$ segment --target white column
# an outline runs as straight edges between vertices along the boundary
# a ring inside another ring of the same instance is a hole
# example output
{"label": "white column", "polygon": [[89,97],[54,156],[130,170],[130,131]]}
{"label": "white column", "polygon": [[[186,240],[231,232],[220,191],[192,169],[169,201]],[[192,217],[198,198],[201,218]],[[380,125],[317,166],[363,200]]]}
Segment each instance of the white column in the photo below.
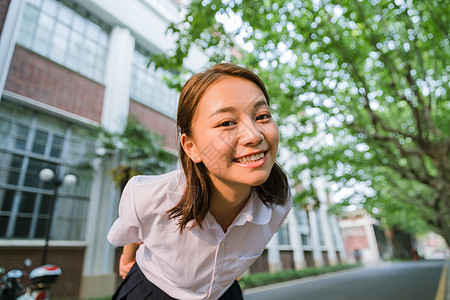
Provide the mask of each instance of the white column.
{"label": "white column", "polygon": [[301,234],[299,228],[298,221],[295,212],[295,207],[289,213],[288,217],[289,223],[289,233],[291,244],[293,248],[293,255],[295,267],[296,270],[300,270],[306,266],[301,238]]}
{"label": "white column", "polygon": [[10,65],[16,42],[17,35],[19,30],[20,22],[22,17],[25,0],[12,0],[9,5],[7,13],[1,34],[0,45],[0,97],[3,93],[4,87],[7,77]]}
{"label": "white column", "polygon": [[[94,171],[91,189],[87,228],[87,245],[83,268],[83,274],[80,293],[80,298],[98,298],[110,295],[114,292],[115,274],[113,273],[114,249],[105,238],[117,214],[117,205],[120,194],[115,185],[110,174],[111,168],[118,163],[110,160],[101,162]],[[116,27],[111,32],[109,44],[105,78],[105,91],[102,114],[102,125],[108,130],[117,132],[122,130],[125,126],[129,110],[130,88],[132,61],[135,40],[128,29]]]}
{"label": "white column", "polygon": [[129,110],[130,88],[132,62],[135,40],[128,29],[116,27],[112,31],[110,37],[107,60],[105,74],[105,90],[102,113],[102,125],[107,129],[111,131],[121,131],[125,126]]}
{"label": "white column", "polygon": [[322,251],[320,243],[319,233],[318,226],[319,226],[317,218],[316,211],[312,210],[309,213],[310,238],[314,261],[316,267],[318,267],[323,266],[323,262]]}
{"label": "white column", "polygon": [[115,274],[113,273],[114,249],[107,241],[106,237],[117,211],[118,193],[109,174],[112,166],[114,162],[104,160],[94,169],[90,195],[90,199],[86,229],[86,239],[87,245],[84,259],[81,285],[79,298],[83,299],[92,298],[100,298],[113,294],[115,287]]}
{"label": "white column", "polygon": [[282,265],[280,253],[279,248],[278,232],[274,234],[274,235],[267,245],[268,251],[268,262],[269,272],[276,272],[282,270]]}
{"label": "white column", "polygon": [[362,259],[365,264],[375,264],[380,262],[380,256],[376,240],[375,233],[373,228],[373,224],[369,222],[365,224],[364,228],[365,230],[365,234],[367,238],[368,244],[370,251],[365,252],[363,251]]}
{"label": "white column", "polygon": [[340,257],[342,261],[342,263],[345,263],[347,259],[347,255],[343,237],[342,232],[337,219],[335,216],[331,215],[329,221],[330,219],[330,225],[336,238],[336,243],[337,243],[336,247],[337,249],[336,250],[340,252]]}
{"label": "white column", "polygon": [[326,203],[322,203],[322,204],[319,209],[319,213],[322,214],[320,218],[322,222],[322,226],[324,235],[325,243],[327,250],[328,257],[330,265],[336,265],[337,263],[336,249],[335,248],[332,235],[332,231],[331,224],[329,224],[328,213],[328,208]]}

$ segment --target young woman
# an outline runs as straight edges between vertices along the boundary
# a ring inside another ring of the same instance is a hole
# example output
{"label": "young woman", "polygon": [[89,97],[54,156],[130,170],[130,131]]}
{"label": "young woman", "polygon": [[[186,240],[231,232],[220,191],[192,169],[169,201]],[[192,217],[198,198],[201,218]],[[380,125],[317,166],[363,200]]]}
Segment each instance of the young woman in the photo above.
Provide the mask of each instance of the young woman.
{"label": "young woman", "polygon": [[182,171],[178,170],[160,176],[139,176],[132,178],[124,189],[119,207],[119,216],[109,232],[108,239],[115,246],[125,246],[120,265],[121,276],[129,273],[112,299],[242,299],[242,292],[236,280],[262,253],[266,245],[282,224],[292,205],[292,201],[286,176],[276,162],[279,138],[278,129],[270,113],[269,98],[264,85],[258,76],[249,70],[232,64],[221,63],[189,79],[181,91],[177,115]]}

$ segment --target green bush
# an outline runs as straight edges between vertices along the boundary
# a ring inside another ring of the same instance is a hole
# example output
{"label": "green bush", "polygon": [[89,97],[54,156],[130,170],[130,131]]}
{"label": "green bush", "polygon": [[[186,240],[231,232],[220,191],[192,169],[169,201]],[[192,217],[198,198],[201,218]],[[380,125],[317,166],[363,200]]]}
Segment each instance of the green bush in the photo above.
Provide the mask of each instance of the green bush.
{"label": "green bush", "polygon": [[251,288],[281,282],[297,279],[319,275],[332,272],[354,268],[362,266],[359,264],[341,264],[339,265],[330,266],[318,267],[320,268],[311,267],[299,270],[286,270],[273,273],[266,272],[262,273],[257,273],[243,276],[239,279],[239,283],[243,289]]}

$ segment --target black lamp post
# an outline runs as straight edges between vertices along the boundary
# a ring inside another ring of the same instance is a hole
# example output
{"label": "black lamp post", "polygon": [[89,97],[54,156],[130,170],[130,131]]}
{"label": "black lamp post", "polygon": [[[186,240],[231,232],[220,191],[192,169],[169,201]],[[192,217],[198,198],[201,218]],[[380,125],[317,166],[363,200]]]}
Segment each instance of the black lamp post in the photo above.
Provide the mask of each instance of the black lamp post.
{"label": "black lamp post", "polygon": [[70,186],[75,185],[77,180],[76,176],[72,174],[66,174],[63,178],[59,178],[59,171],[57,167],[56,174],[52,169],[45,168],[40,171],[39,176],[40,179],[45,182],[53,182],[53,193],[50,200],[49,215],[49,219],[46,226],[45,235],[45,243],[42,255],[41,265],[45,265],[46,261],[50,236],[51,226],[53,218],[54,212],[55,200],[56,202],[58,192],[58,188],[63,184]]}

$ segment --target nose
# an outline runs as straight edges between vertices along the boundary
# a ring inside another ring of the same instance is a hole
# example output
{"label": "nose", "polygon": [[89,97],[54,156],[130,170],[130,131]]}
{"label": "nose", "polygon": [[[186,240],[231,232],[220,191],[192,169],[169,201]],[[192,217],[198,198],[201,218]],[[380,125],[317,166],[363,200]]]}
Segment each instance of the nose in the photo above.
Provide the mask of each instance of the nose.
{"label": "nose", "polygon": [[242,144],[257,145],[264,139],[264,136],[257,124],[256,124],[252,122],[247,122],[243,124],[243,128],[241,130],[241,136],[240,136]]}

